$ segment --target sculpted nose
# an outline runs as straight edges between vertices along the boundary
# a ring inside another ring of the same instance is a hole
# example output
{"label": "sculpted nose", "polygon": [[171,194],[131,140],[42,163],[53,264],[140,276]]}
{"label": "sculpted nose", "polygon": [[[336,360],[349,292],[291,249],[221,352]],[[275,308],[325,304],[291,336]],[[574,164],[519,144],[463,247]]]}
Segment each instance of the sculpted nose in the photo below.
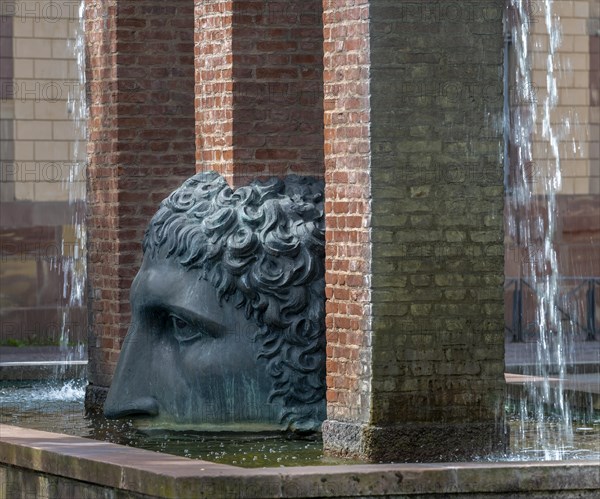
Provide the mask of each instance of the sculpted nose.
{"label": "sculpted nose", "polygon": [[149,383],[149,374],[146,366],[151,364],[150,353],[147,342],[137,340],[136,330],[131,329],[125,339],[117,366],[103,409],[106,418],[115,419],[130,416],[157,416],[159,412],[159,404],[153,393],[148,391]]}
{"label": "sculpted nose", "polygon": [[127,400],[121,403],[117,400],[112,399],[108,397],[104,407],[104,414],[107,419],[115,419],[135,415],[157,416],[159,412],[159,408],[157,400],[153,397],[142,397],[131,400]]}

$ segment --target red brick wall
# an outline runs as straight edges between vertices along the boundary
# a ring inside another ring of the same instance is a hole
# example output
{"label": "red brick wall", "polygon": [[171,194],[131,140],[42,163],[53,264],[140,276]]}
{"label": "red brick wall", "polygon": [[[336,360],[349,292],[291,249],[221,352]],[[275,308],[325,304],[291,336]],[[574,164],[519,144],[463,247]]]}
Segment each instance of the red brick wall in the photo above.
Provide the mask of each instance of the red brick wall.
{"label": "red brick wall", "polygon": [[244,185],[254,178],[295,174],[323,176],[322,37],[321,0],[294,0],[282,2],[210,2],[196,1],[196,26],[195,45],[196,67],[196,171],[215,169],[225,175],[233,186]]}
{"label": "red brick wall", "polygon": [[142,237],[149,220],[163,198],[194,172],[193,59],[193,0],[144,1],[86,0],[87,74],[90,113],[88,127],[88,206],[89,344],[90,366],[89,378],[92,385],[108,386],[117,361],[121,343],[130,321],[129,288],[140,264]]}
{"label": "red brick wall", "polygon": [[232,38],[233,1],[216,1],[208,2],[195,0],[195,24],[194,47],[195,71],[195,127],[196,171],[205,171],[212,170],[219,171],[231,184],[233,173],[233,79]]}
{"label": "red brick wall", "polygon": [[369,43],[368,4],[367,0],[324,0],[324,96],[326,211],[326,256],[327,334],[327,384],[328,418],[343,421],[365,420],[369,410],[369,383],[360,383],[370,376],[369,348],[371,332],[370,281],[370,221],[369,70]]}
{"label": "red brick wall", "polygon": [[[214,169],[223,173],[236,186],[256,177],[293,173],[323,175],[322,89],[322,38],[320,2],[202,2],[190,0],[86,1],[88,68],[87,73],[90,110],[89,129],[88,207],[89,257],[90,380],[93,385],[108,386],[130,318],[129,288],[141,260],[141,243],[146,225],[162,199],[194,171],[194,153],[197,170]],[[236,60],[231,56],[235,46]]]}
{"label": "red brick wall", "polygon": [[119,295],[117,279],[111,267],[118,263],[116,257],[119,248],[117,224],[118,216],[117,193],[115,187],[118,175],[114,164],[118,153],[116,122],[117,95],[112,90],[116,82],[116,65],[112,65],[111,54],[116,52],[116,0],[102,1],[86,3],[86,76],[88,84],[89,121],[88,126],[88,203],[87,226],[89,246],[88,253],[88,284],[91,291],[88,295],[88,313],[90,370],[89,377],[91,382],[108,384],[110,366],[103,362],[110,359],[110,351],[114,350],[113,341],[119,334],[118,320],[112,327],[109,323],[118,312]]}

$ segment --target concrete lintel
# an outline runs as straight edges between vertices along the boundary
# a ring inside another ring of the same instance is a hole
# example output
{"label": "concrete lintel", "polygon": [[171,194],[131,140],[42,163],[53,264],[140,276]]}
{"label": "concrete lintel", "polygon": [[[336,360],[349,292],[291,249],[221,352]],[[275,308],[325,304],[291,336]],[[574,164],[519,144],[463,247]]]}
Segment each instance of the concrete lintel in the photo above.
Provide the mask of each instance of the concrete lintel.
{"label": "concrete lintel", "polygon": [[[386,496],[429,497],[454,494],[458,497],[551,497],[595,497],[600,489],[600,477],[596,461],[481,463],[397,464],[248,469],[183,458],[76,437],[8,426],[0,424],[0,474],[6,479],[28,470],[36,476],[75,481],[82,487],[95,485],[125,491],[132,496],[165,497],[378,497]],[[5,479],[1,486],[8,486]]]}
{"label": "concrete lintel", "polygon": [[382,426],[328,420],[323,423],[323,438],[325,451],[332,455],[355,457],[373,462],[437,462],[467,460],[495,453],[505,452],[508,439],[508,428],[492,423],[406,423]]}

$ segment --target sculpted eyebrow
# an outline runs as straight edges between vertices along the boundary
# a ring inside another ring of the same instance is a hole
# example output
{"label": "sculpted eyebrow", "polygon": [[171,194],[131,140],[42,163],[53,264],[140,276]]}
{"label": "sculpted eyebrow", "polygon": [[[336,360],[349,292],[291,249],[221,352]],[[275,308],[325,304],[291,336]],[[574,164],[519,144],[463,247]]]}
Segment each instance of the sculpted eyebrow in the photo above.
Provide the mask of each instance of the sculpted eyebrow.
{"label": "sculpted eyebrow", "polygon": [[169,306],[168,309],[172,313],[193,324],[197,324],[205,329],[210,333],[217,335],[222,335],[224,327],[223,325],[203,316],[199,315],[194,311],[184,308],[176,306]]}

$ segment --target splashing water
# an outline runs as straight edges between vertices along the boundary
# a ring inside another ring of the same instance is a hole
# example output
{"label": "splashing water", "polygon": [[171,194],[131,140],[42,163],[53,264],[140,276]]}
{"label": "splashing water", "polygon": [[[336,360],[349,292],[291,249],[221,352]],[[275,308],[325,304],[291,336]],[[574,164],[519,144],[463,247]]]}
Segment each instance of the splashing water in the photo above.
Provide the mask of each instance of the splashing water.
{"label": "splashing water", "polygon": [[[537,296],[535,318],[538,337],[535,346],[536,362],[534,368],[524,374],[532,375],[520,404],[521,430],[512,438],[521,439],[524,433],[523,428],[533,420],[536,425],[536,447],[544,452],[544,459],[564,459],[566,449],[572,447],[573,433],[571,409],[564,388],[564,382],[573,349],[573,324],[562,321],[559,309],[559,288],[560,280],[555,241],[557,221],[557,195],[561,189],[561,161],[559,144],[571,127],[570,119],[559,125],[553,124],[551,119],[559,101],[557,78],[562,70],[557,53],[561,43],[561,18],[554,13],[554,0],[546,0],[537,3],[543,13],[543,27],[546,31],[548,41],[545,55],[545,91],[540,103],[532,78],[532,69],[537,62],[535,58],[543,55],[531,46],[533,25],[541,19],[533,19],[532,4],[529,0],[509,0],[512,19],[506,19],[515,55],[514,67],[510,69],[514,85],[516,105],[505,119],[506,134],[510,139],[512,160],[517,166],[507,200],[507,231],[509,236],[530,255],[523,269],[519,268],[519,280],[524,280]],[[527,164],[536,166],[533,147],[534,137],[546,154],[546,163],[542,171],[536,172],[532,183],[532,172],[527,170]]]}
{"label": "splashing water", "polygon": [[45,411],[50,409],[49,404],[57,403],[58,404],[75,402],[82,403],[85,393],[85,384],[84,380],[78,379],[73,379],[68,381],[58,382],[51,381],[43,382],[35,381],[13,386],[9,383],[0,386],[0,406],[5,410],[8,408],[15,407],[20,411],[24,412],[33,408],[43,408]]}

